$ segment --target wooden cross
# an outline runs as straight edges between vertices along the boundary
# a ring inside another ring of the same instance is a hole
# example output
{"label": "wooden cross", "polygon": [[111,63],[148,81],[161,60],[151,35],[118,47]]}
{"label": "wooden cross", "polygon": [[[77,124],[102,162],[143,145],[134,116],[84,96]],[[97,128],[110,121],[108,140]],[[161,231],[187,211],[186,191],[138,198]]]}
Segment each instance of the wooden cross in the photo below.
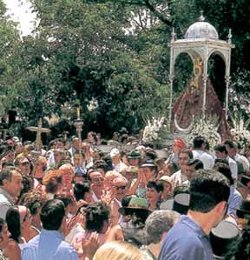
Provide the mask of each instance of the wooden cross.
{"label": "wooden cross", "polygon": [[42,118],[40,118],[38,122],[38,127],[34,127],[32,126],[25,128],[28,130],[34,132],[36,132],[35,149],[35,150],[40,151],[42,147],[42,143],[41,136],[42,133],[47,133],[51,132],[51,130],[47,128],[42,128]]}

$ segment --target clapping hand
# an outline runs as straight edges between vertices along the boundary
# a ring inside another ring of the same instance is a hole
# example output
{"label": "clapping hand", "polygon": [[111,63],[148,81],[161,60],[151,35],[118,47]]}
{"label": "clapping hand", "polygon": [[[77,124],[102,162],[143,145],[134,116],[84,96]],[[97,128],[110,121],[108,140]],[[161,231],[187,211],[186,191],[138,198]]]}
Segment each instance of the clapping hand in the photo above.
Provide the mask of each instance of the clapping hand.
{"label": "clapping hand", "polygon": [[92,232],[88,239],[87,237],[83,238],[82,243],[83,255],[84,253],[85,258],[90,259],[92,259],[96,251],[99,247],[100,246],[99,235],[97,232]]}

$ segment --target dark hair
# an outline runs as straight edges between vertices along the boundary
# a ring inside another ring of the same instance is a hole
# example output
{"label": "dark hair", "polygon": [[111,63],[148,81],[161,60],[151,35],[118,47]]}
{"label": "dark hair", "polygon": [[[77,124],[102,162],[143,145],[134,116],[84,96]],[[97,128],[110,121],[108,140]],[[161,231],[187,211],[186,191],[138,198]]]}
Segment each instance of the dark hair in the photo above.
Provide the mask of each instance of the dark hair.
{"label": "dark hair", "polygon": [[168,165],[168,169],[169,169],[171,175],[177,171],[179,170],[179,169],[178,165],[174,162],[170,162]]}
{"label": "dark hair", "polygon": [[157,155],[156,151],[154,149],[148,148],[147,150],[146,148],[145,156],[147,159],[156,160],[158,156]]}
{"label": "dark hair", "polygon": [[229,166],[229,163],[227,159],[217,158],[216,158],[214,162],[214,164],[221,163],[225,164]]}
{"label": "dark hair", "polygon": [[98,141],[97,134],[95,132],[91,131],[87,133],[89,134],[87,135],[91,135],[93,138],[95,143],[99,142]]}
{"label": "dark hair", "polygon": [[129,136],[127,136],[129,135],[125,133],[121,135],[120,138],[120,142],[122,143],[126,142],[127,144],[127,140]]}
{"label": "dark hair", "polygon": [[221,152],[225,152],[223,153],[228,154],[226,147],[226,145],[224,144],[219,144],[215,146],[214,149],[216,151]]}
{"label": "dark hair", "polygon": [[74,185],[74,190],[73,190],[75,198],[76,198],[76,201],[78,201],[82,199],[84,200],[85,198],[85,193],[87,193],[91,191],[90,184],[89,182],[84,182],[82,183],[78,183]]}
{"label": "dark hair", "polygon": [[98,160],[94,162],[93,168],[97,170],[97,169],[101,168],[100,169],[104,170],[105,173],[109,168],[107,162],[105,160],[101,159],[102,160]]}
{"label": "dark hair", "polygon": [[3,218],[0,218],[0,234],[2,232],[4,224],[5,225],[6,224]]}
{"label": "dark hair", "polygon": [[39,209],[44,205],[47,200],[45,194],[39,190],[37,190],[35,189],[25,194],[22,197],[20,201],[20,205],[23,205],[29,208],[31,215],[33,216],[37,214]]}
{"label": "dark hair", "polygon": [[56,145],[57,140],[55,138],[53,141],[52,139],[49,143],[49,148],[50,150],[52,146]]}
{"label": "dark hair", "polygon": [[195,170],[204,169],[204,165],[202,161],[198,159],[192,159],[188,161],[187,165],[190,166],[194,166],[194,168]]}
{"label": "dark hair", "polygon": [[10,166],[12,167],[8,167],[4,169],[0,172],[0,186],[4,185],[3,184],[3,180],[6,180],[11,181],[12,179],[13,172],[16,171],[20,173],[20,170],[18,168],[14,167]]}
{"label": "dark hair", "polygon": [[193,148],[196,149],[200,149],[203,144],[206,143],[206,139],[202,136],[196,136],[193,140]]}
{"label": "dark hair", "polygon": [[[97,148],[94,148],[94,153],[99,155],[100,158],[102,158],[104,157],[104,152]],[[101,160],[102,159],[100,159],[100,160]]]}
{"label": "dark hair", "polygon": [[86,230],[91,231],[95,231],[99,233],[102,231],[103,227],[105,221],[108,221],[110,212],[109,209],[106,204],[105,204],[101,202],[96,202],[87,206],[86,211]]}
{"label": "dark hair", "polygon": [[6,221],[8,228],[9,231],[11,235],[10,237],[18,243],[19,243],[19,239],[21,234],[20,214],[17,208],[10,207],[7,212],[6,215]]}
{"label": "dark hair", "polygon": [[54,199],[57,199],[61,200],[64,204],[64,206],[65,208],[72,203],[73,203],[74,199],[73,199],[72,195],[62,194],[55,194]]}
{"label": "dark hair", "polygon": [[237,149],[237,145],[234,141],[230,140],[226,140],[224,143],[226,146],[227,144],[229,148],[232,148]]}
{"label": "dark hair", "polygon": [[[51,176],[45,184],[44,182],[45,187],[45,191],[48,193],[54,193],[58,190],[59,186],[62,182],[62,176],[57,175],[53,176],[55,175]],[[43,179],[44,181],[44,178]]]}
{"label": "dark hair", "polygon": [[208,152],[210,149],[210,145],[208,141],[206,139],[205,142],[205,148]]}
{"label": "dark hair", "polygon": [[227,202],[229,197],[230,191],[229,182],[227,178],[221,173],[217,171],[209,169],[202,169],[197,171],[197,175],[191,180],[190,185],[190,202],[189,209],[198,212],[207,213],[213,209],[217,204],[223,201]]}
{"label": "dark hair", "polygon": [[158,193],[163,192],[164,188],[164,186],[162,182],[158,181],[148,181],[147,186],[147,188],[151,188],[157,191]]}
{"label": "dark hair", "polygon": [[134,196],[135,195],[127,195],[129,196],[124,196],[121,201],[122,208],[123,207],[128,207],[129,204],[131,200]]}
{"label": "dark hair", "polygon": [[112,161],[110,156],[108,155],[110,154],[106,154],[105,157],[104,155],[101,161],[104,161],[106,164],[105,168],[101,167],[96,165],[98,161],[97,160],[94,164],[95,169],[101,168],[102,169],[106,172],[110,170],[113,170]]}
{"label": "dark hair", "polygon": [[229,165],[221,162],[216,162],[213,168],[215,170],[221,173],[229,180],[231,186],[232,185],[234,184],[234,182],[231,171]]}
{"label": "dark hair", "polygon": [[7,167],[15,167],[14,163],[13,162],[9,162],[5,161],[2,163],[2,169],[6,168]]}
{"label": "dark hair", "polygon": [[189,186],[187,185],[179,185],[181,186],[176,186],[173,191],[173,197],[174,197],[179,194],[184,193],[188,193],[189,195]]}
{"label": "dark hair", "polygon": [[7,155],[11,152],[15,152],[16,151],[12,148],[14,147],[6,146],[2,146],[2,150],[3,149],[1,154],[0,157],[1,159]]}
{"label": "dark hair", "polygon": [[[234,253],[234,257],[233,259],[238,260],[245,259],[249,259],[250,257],[250,242],[249,244],[250,238],[250,223],[248,223],[248,225],[243,228],[241,234],[241,236],[239,241],[236,241],[236,249]],[[230,259],[229,258],[225,258],[228,259]],[[233,258],[230,258],[231,259]]]}
{"label": "dark hair", "polygon": [[22,175],[22,181],[23,187],[21,191],[19,197],[19,201],[20,199],[20,197],[21,199],[23,195],[30,191],[34,188],[34,178],[30,176],[24,175]]}
{"label": "dark hair", "polygon": [[53,200],[48,200],[42,208],[41,211],[40,215],[41,221],[43,225],[43,228],[47,230],[59,230],[60,227],[62,223],[63,219],[65,215],[65,208],[64,204],[61,200],[55,199],[51,199]]}

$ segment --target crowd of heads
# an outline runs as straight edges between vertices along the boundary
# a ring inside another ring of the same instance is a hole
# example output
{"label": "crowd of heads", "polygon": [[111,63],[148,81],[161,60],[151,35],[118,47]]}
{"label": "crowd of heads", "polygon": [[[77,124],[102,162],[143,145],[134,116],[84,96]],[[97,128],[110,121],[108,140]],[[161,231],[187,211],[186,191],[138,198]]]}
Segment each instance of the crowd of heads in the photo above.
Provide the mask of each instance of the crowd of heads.
{"label": "crowd of heads", "polygon": [[[30,142],[22,143],[17,137],[4,142],[0,148],[0,251],[5,257],[20,259],[24,247],[43,230],[56,231],[62,233],[81,259],[88,257],[95,259],[143,259],[159,257],[161,243],[168,235],[169,230],[179,222],[181,214],[187,215],[202,222],[206,219],[207,224],[203,231],[208,235],[223,221],[229,221],[242,234],[233,240],[234,246],[221,253],[222,258],[228,255],[240,258],[242,247],[250,237],[249,227],[250,221],[250,168],[249,164],[250,156],[249,150],[240,151],[235,141],[229,140],[211,147],[205,137],[197,136],[191,145],[187,144],[184,139],[178,137],[173,140],[171,149],[165,150],[165,156],[159,157],[156,150],[124,135],[122,140],[115,135],[110,145],[101,145],[100,136],[91,131],[84,140],[74,137],[68,142],[58,139],[51,141],[47,149],[36,150],[34,144]],[[247,251],[249,256],[249,243]]]}

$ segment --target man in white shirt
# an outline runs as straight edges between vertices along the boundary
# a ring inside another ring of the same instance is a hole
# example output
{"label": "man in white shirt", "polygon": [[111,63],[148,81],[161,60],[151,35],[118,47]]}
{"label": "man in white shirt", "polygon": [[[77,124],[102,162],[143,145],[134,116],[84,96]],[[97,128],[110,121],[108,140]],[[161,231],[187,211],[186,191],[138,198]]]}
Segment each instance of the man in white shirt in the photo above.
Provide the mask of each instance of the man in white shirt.
{"label": "man in white shirt", "polygon": [[194,159],[198,159],[202,161],[204,166],[204,169],[212,169],[214,164],[214,160],[212,156],[206,152],[205,153],[206,144],[206,140],[205,138],[201,136],[198,136],[193,139],[193,148],[192,153],[193,151],[193,157]]}
{"label": "man in white shirt", "polygon": [[234,182],[237,181],[238,177],[238,167],[236,161],[229,157],[228,154],[226,147],[224,144],[219,144],[214,147],[214,151],[215,151],[216,158],[220,159],[224,159],[228,161],[228,164],[232,174],[232,178],[234,179]]}
{"label": "man in white shirt", "polygon": [[0,217],[4,219],[6,218],[6,214],[9,208],[14,207],[15,203],[15,201],[18,197],[20,194],[22,187],[23,189],[22,178],[23,180],[21,173],[19,169],[15,167],[8,167],[10,168],[3,169],[0,173]]}
{"label": "man in white shirt", "polygon": [[229,157],[230,157],[234,160],[235,160],[238,166],[238,174],[245,174],[249,171],[250,167],[250,164],[247,158],[244,156],[238,153],[238,145],[234,142],[231,140],[226,140],[224,143],[226,147]]}

